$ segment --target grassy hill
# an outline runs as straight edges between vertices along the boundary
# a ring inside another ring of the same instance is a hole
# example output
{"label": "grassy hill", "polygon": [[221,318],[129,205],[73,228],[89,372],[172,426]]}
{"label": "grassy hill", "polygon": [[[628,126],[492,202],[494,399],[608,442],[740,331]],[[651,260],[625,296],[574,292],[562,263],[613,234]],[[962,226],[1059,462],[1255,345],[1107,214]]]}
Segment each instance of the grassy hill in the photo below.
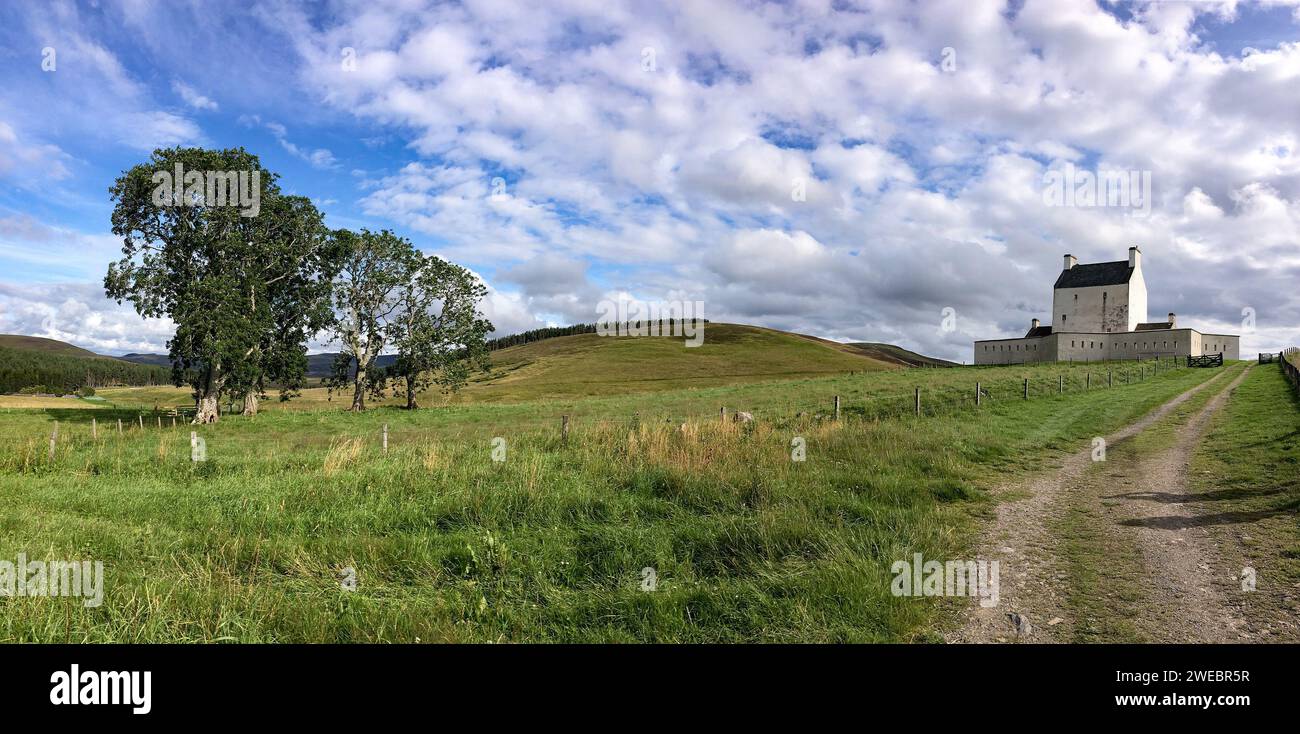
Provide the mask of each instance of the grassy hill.
{"label": "grassy hill", "polygon": [[99,357],[94,352],[57,340],[32,336],[0,334],[0,347],[35,351],[79,357]]}
{"label": "grassy hill", "polygon": [[847,349],[844,345],[811,337],[752,326],[712,323],[705,327],[703,345],[687,348],[681,337],[611,337],[588,334],[558,337],[493,352],[491,375],[476,380],[464,392],[471,400],[523,400],[542,397],[573,397],[621,394],[848,373],[894,369],[900,365]]}
{"label": "grassy hill", "polygon": [[[553,337],[492,351],[490,373],[477,375],[450,403],[516,402],[540,399],[572,400],[587,397],[603,397],[794,380],[896,370],[923,365],[946,366],[951,364],[886,344],[844,344],[814,337],[747,325],[709,323],[701,346],[688,348],[681,337],[603,337],[592,333]],[[188,389],[137,388],[118,395],[123,404],[181,404],[190,400]],[[293,410],[328,406],[328,395],[323,388],[308,388],[288,406]],[[309,376],[317,377],[327,373],[333,354],[309,355]],[[421,396],[421,405],[430,406],[449,402],[437,392]],[[276,403],[268,403],[266,409],[276,409]]]}
{"label": "grassy hill", "polygon": [[[846,376],[868,372],[901,372],[908,364],[926,362],[947,364],[888,345],[875,345],[874,351],[813,337],[752,326],[716,323],[707,325],[702,346],[687,348],[680,337],[604,337],[594,334],[560,336],[492,351],[490,374],[478,374],[464,390],[449,399],[436,391],[421,396],[420,403],[425,407],[443,404],[510,403],[534,400],[573,401],[588,397],[608,398],[633,394],[659,395],[680,389],[703,390],[770,383],[777,396],[789,390],[779,386],[794,380]],[[190,399],[188,389],[160,387],[125,390],[111,395],[121,405],[183,404]],[[332,406],[325,388],[309,388],[288,405],[267,401],[263,409],[276,410],[286,407],[292,410],[336,407],[342,398],[336,395]],[[910,389],[901,383],[893,390],[910,400]],[[370,403],[375,405],[404,403],[404,397]],[[318,363],[329,355],[309,355]],[[851,395],[857,387],[842,387]]]}

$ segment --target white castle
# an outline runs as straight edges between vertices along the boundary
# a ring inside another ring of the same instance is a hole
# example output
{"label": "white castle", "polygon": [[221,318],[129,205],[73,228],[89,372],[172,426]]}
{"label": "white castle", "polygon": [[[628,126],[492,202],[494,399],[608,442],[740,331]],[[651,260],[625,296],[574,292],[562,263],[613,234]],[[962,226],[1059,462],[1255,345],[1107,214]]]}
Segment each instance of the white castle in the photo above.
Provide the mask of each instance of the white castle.
{"label": "white castle", "polygon": [[1142,253],[1138,247],[1129,247],[1128,260],[1087,264],[1079,264],[1073,255],[1065,254],[1063,269],[1054,286],[1051,326],[1042,326],[1038,318],[1033,319],[1029,330],[1023,338],[983,340],[974,342],[974,364],[1012,364],[1030,362],[1128,360],[1161,357],[1222,354],[1225,360],[1239,360],[1239,335],[1204,334],[1194,329],[1177,327],[1175,313],[1169,313],[1167,321],[1147,322],[1147,291],[1141,268]]}

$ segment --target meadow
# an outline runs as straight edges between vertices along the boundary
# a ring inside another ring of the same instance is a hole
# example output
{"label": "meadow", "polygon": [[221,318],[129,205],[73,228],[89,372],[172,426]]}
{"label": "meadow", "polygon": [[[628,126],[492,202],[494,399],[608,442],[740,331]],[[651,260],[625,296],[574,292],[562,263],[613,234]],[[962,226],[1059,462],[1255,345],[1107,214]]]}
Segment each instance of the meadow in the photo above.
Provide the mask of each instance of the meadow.
{"label": "meadow", "polygon": [[[207,458],[192,462],[188,425],[158,427],[146,390],[102,390],[109,405],[100,409],[0,410],[0,492],[5,498],[0,556],[105,562],[105,604],[87,609],[76,599],[0,598],[0,641],[243,642],[870,642],[933,640],[961,600],[893,597],[890,564],[919,552],[932,559],[967,558],[980,520],[992,509],[985,490],[1023,472],[1038,471],[1220,370],[1145,367],[1095,364],[953,369],[877,370],[735,384],[550,399],[455,402],[413,413],[385,406],[357,415],[308,395],[287,411],[271,402],[257,418],[230,416],[198,430]],[[721,422],[719,406],[754,413],[753,423]],[[909,414],[917,385],[927,408],[921,418]],[[831,395],[842,396],[842,420],[829,420]],[[990,391],[978,409],[972,400],[977,379]],[[48,441],[56,419],[61,433],[51,460]],[[560,415],[572,416],[567,441],[559,434]],[[1114,388],[1104,389],[1106,369],[1117,370]],[[1021,399],[1026,376],[1034,399]]]}

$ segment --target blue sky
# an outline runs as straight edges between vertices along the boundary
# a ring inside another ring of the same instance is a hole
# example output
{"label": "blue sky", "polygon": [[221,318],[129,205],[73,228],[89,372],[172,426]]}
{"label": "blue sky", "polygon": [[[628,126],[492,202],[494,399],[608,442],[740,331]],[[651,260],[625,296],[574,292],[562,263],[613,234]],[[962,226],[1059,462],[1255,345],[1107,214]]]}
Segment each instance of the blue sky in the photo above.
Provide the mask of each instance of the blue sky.
{"label": "blue sky", "polygon": [[[601,298],[703,300],[710,319],[759,324],[843,340],[888,341],[947,358],[970,359],[971,339],[1018,335],[1050,307],[1050,285],[1067,250],[1087,261],[1121,259],[1131,243],[1144,248],[1151,318],[1175,310],[1182,325],[1241,334],[1244,309],[1256,311],[1256,329],[1243,334],[1243,353],[1300,343],[1300,15],[1294,3],[899,2],[669,3],[558,1],[538,6],[493,0],[430,4],[403,0],[359,3],[5,3],[0,13],[0,331],[60,338],[105,353],[163,350],[171,328],[102,298],[102,273],[121,247],[109,232],[108,185],[160,145],[244,146],[280,175],[282,189],[313,198],[331,226],[389,228],[479,273],[492,290],[485,307],[501,334],[542,325],[593,321]],[[1150,171],[1154,185],[1151,211],[1045,206],[1042,174],[1069,163],[1084,169]],[[945,307],[957,312],[956,330],[941,329]]]}

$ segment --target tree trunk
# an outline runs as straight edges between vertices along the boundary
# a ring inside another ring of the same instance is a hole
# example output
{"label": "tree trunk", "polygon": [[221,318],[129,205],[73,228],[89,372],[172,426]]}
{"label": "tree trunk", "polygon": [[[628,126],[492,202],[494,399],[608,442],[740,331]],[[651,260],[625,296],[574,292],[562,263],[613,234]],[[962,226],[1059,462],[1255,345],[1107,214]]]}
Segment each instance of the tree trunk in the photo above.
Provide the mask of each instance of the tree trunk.
{"label": "tree trunk", "polygon": [[407,408],[409,410],[414,410],[418,408],[415,390],[415,379],[414,375],[408,375],[406,378]]}
{"label": "tree trunk", "polygon": [[256,391],[251,391],[243,397],[243,406],[242,415],[248,417],[256,417],[259,407],[259,398]]}
{"label": "tree trunk", "polygon": [[361,412],[365,410],[364,398],[365,394],[362,381],[359,374],[358,377],[354,382],[354,392],[351,410],[353,412]]}
{"label": "tree trunk", "polygon": [[219,416],[219,399],[218,395],[214,393],[201,395],[198,401],[194,424],[205,424],[218,422]]}
{"label": "tree trunk", "polygon": [[198,424],[216,423],[219,419],[219,404],[220,392],[214,378],[213,370],[210,366],[206,371],[196,406],[196,413],[193,423]]}

